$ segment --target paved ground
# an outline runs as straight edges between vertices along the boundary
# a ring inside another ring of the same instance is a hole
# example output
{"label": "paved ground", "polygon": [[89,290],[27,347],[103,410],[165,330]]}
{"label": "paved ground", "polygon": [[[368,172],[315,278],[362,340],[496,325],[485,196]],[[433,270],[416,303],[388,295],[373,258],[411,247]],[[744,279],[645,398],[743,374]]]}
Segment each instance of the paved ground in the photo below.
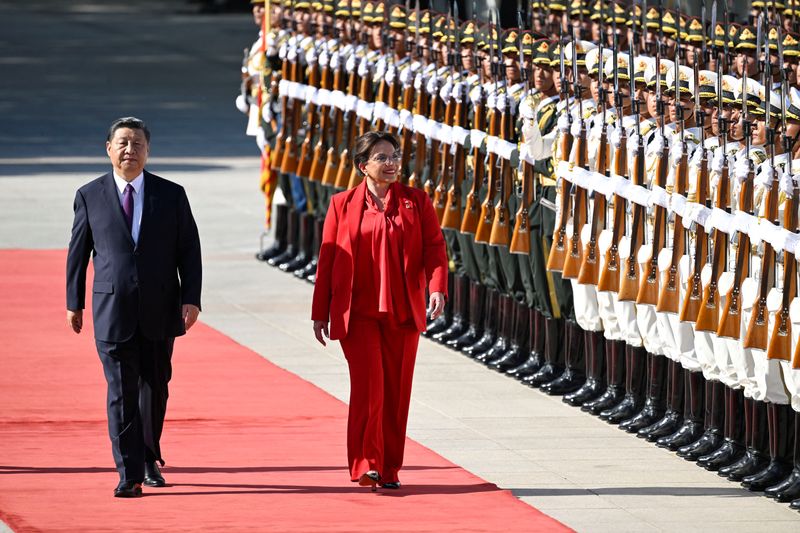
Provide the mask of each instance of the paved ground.
{"label": "paved ground", "polygon": [[[311,286],[252,260],[261,228],[262,202],[257,190],[258,162],[253,144],[242,135],[245,120],[234,108],[240,53],[255,31],[245,16],[196,16],[182,1],[121,4],[0,0],[0,117],[0,248],[64,248],[68,241],[74,189],[107,169],[102,143],[106,125],[117,116],[133,113],[147,120],[155,131],[150,169],[186,185],[202,235],[205,262],[204,321],[271,360],[346,401],[348,393],[347,371],[338,346],[320,347],[312,338],[309,317]],[[439,346],[425,341],[421,342],[410,420],[411,437],[579,531],[799,531],[800,514],[737,486],[540,393],[524,387]]]}

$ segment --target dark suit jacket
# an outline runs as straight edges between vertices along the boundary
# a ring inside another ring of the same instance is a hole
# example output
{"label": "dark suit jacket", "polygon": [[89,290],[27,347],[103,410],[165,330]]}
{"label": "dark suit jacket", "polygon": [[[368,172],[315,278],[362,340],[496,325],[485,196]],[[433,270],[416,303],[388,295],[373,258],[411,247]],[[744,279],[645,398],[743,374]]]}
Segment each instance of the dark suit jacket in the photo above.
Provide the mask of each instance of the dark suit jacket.
{"label": "dark suit jacket", "polygon": [[179,336],[185,333],[181,312],[181,304],[200,305],[202,272],[200,244],[197,228],[183,187],[145,171],[143,207],[139,238],[136,246],[126,225],[113,175],[108,173],[83,186],[77,191],[74,203],[74,219],[67,260],[67,309],[78,310],[85,308],[86,269],[91,255],[94,264],[93,315],[96,339],[109,342],[124,342],[133,336],[138,327],[145,337],[156,340]]}
{"label": "dark suit jacket", "polygon": [[[324,225],[315,282],[312,306],[312,320],[330,321],[329,335],[332,340],[346,337],[350,317],[354,268],[354,250],[364,210],[366,194],[366,180],[358,187],[333,195]],[[399,208],[403,239],[403,268],[406,278],[406,289],[416,327],[420,331],[426,330],[426,311],[425,290],[427,286],[431,292],[447,293],[448,263],[444,238],[431,200],[424,191],[399,184]]]}

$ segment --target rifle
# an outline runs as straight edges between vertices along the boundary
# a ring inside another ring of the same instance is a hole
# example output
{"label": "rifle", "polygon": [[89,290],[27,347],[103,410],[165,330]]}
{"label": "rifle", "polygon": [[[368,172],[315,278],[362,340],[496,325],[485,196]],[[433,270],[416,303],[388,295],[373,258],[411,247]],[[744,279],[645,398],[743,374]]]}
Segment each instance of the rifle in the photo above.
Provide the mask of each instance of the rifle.
{"label": "rifle", "polygon": [[[604,291],[619,292],[620,286],[620,265],[618,249],[618,244],[625,232],[625,224],[626,202],[623,196],[614,194],[612,238],[611,244],[605,255],[605,267],[599,276],[597,285],[598,291]],[[627,164],[627,144],[626,133],[623,122],[623,101],[619,87],[619,79],[617,57],[617,38],[615,30],[614,43],[614,91],[615,107],[619,112],[618,125],[620,132],[620,145],[615,149],[614,158],[614,174],[620,176],[627,177],[628,173]],[[628,55],[628,71],[631,100],[635,91],[634,80],[633,57]],[[629,42],[629,52],[633,52],[633,45]]]}
{"label": "rifle", "polygon": [[[327,143],[327,150],[321,182],[325,185],[331,187],[335,187],[340,160],[339,150],[343,143],[344,123],[343,125],[344,113],[339,107],[333,106],[333,117],[330,124],[328,133],[323,126],[320,141],[320,154],[324,147],[323,142]],[[339,57],[330,90],[335,91],[343,91],[345,82],[344,78],[345,74],[344,67],[340,56],[336,56]],[[316,150],[315,151],[315,159],[317,159]],[[312,166],[312,174],[315,173]],[[324,113],[323,121],[326,115]]]}
{"label": "rifle", "polygon": [[[351,154],[354,149],[355,133],[355,122],[356,118],[354,110],[348,110],[344,115],[343,121],[346,121],[346,130],[343,137],[345,145],[339,156],[339,162],[334,183],[335,189],[347,189],[349,185],[350,177],[354,167]],[[349,74],[347,93],[348,98],[356,97],[360,82],[360,77],[358,73],[358,67],[357,48],[358,42],[354,40],[352,54],[355,63],[353,69]],[[350,15],[350,21],[351,33],[355,34],[355,25],[351,8]]]}
{"label": "rifle", "polygon": [[[414,166],[414,170],[408,181],[409,186],[420,188],[422,184],[422,176],[424,172],[427,146],[427,139],[422,132],[415,131],[414,136],[415,149]],[[416,103],[414,114],[426,117],[428,113],[428,106],[429,100],[426,95],[426,85],[424,73],[425,68],[423,64],[416,76],[414,83],[414,88]],[[416,51],[417,57],[421,60],[423,56],[422,47],[419,43],[420,37],[420,23],[419,0],[417,0],[416,9],[417,18],[416,23],[417,30],[415,34],[417,39]]]}
{"label": "rifle", "polygon": [[[289,128],[284,143],[283,157],[281,161],[280,170],[284,174],[296,172],[298,162],[296,140],[298,130],[301,124],[302,116],[302,103],[295,99],[290,99],[291,103],[291,109],[290,113],[291,119]],[[303,75],[301,67],[302,48],[300,46],[300,41],[301,29],[299,23],[296,29],[295,44],[295,60],[291,66],[291,81],[299,83],[303,83]],[[292,4],[292,20],[294,20],[294,1]]]}
{"label": "rifle", "polygon": [[[331,105],[322,105],[319,112],[320,118],[319,134],[318,139],[311,156],[312,162],[309,172],[309,180],[324,184],[324,177],[326,169],[326,158],[330,144],[330,138],[332,134],[331,128],[332,124],[330,113],[331,109]],[[328,59],[322,66],[320,78],[320,86],[322,90],[330,91],[333,87],[332,75],[330,67],[329,43],[326,39],[326,53],[320,57]],[[323,31],[328,39],[330,29],[324,25]]]}
{"label": "rifle", "polygon": [[[646,261],[644,276],[640,280],[640,285],[636,300],[637,304],[657,305],[659,294],[658,259],[659,252],[665,243],[666,235],[667,216],[666,209],[657,204],[654,208],[654,229],[650,259]],[[656,177],[656,185],[662,189],[666,188],[666,183],[669,160],[669,150],[664,132],[665,115],[664,102],[662,98],[661,77],[661,45],[663,40],[659,42],[656,57],[656,93],[658,112],[660,119],[660,131],[664,144],[662,152],[657,156]],[[660,32],[663,34],[663,24]]]}
{"label": "rifle", "polygon": [[[552,245],[548,257],[547,270],[560,272],[563,268],[567,249],[566,225],[570,207],[569,182],[564,179],[560,179],[558,184],[561,203],[559,211],[560,215],[555,228]],[[571,131],[573,119],[569,103],[569,84],[567,83],[564,53],[565,46],[562,26],[559,41],[559,71],[561,83],[560,90],[560,104],[563,104],[563,111],[567,116],[569,127],[566,131],[561,133],[559,141],[559,150],[562,161],[568,161],[574,140]],[[580,98],[578,85],[576,83],[576,99]]]}
{"label": "rifle", "polygon": [[[743,343],[744,348],[754,348],[762,350],[767,350],[769,342],[767,296],[774,283],[773,271],[776,258],[775,250],[769,242],[765,241],[759,283],[759,295],[754,305]],[[763,13],[759,17],[758,28],[757,51],[759,55],[763,45],[764,58],[762,62],[763,68],[763,82],[765,89],[765,95],[763,103],[767,128],[766,143],[769,153],[769,163],[773,173],[773,179],[766,196],[765,211],[767,220],[774,224],[778,224],[778,175],[774,164],[776,133],[770,118],[770,89],[772,84],[771,63],[769,56],[768,45],[765,38],[767,34],[762,32],[765,23],[762,19]]]}
{"label": "rifle", "polygon": [[[530,255],[530,224],[528,207],[532,200],[531,196],[533,187],[534,171],[532,164],[525,161],[522,168],[521,185],[516,188],[519,201],[519,206],[515,215],[514,227],[509,248],[510,253]],[[520,39],[519,48],[521,78],[524,84],[524,99],[530,92],[530,77],[528,69],[524,67],[522,59],[524,54],[522,39]],[[519,25],[521,30],[523,25],[522,14],[518,12]],[[535,54],[531,43],[531,58]]]}
{"label": "rifle", "polygon": [[[281,123],[280,130],[276,138],[275,147],[271,154],[271,169],[279,172],[283,159],[285,139],[289,131],[288,123],[290,118],[290,108],[288,95],[284,94],[281,98]],[[288,40],[287,42],[287,56],[283,59],[281,67],[281,79],[284,80],[292,81],[291,76],[292,75],[291,64],[288,58]],[[286,18],[282,13],[282,24],[285,30],[287,25]]]}
{"label": "rifle", "polygon": [[[312,156],[313,151],[312,146],[313,139],[317,126],[317,122],[322,112],[318,113],[316,104],[313,101],[308,103],[306,118],[306,124],[307,128],[304,140],[301,146],[299,160],[296,173],[299,177],[311,178],[311,169],[313,161]],[[315,49],[314,55],[317,60],[309,65],[308,85],[316,89],[321,88],[320,81],[321,75],[319,61],[319,55]],[[328,70],[328,66],[324,66],[323,69]]]}
{"label": "rifle", "polygon": [[[368,58],[370,51],[368,44],[368,35],[367,26],[364,20],[364,10],[363,8],[360,15],[361,17],[362,40],[365,47],[364,54],[358,67],[360,71],[364,65],[363,74],[359,71],[360,83],[358,99],[367,102],[373,101],[371,68]],[[361,182],[363,178],[355,165],[351,165],[347,188],[351,189],[357,186]],[[367,118],[360,116],[358,126],[358,136],[364,135],[369,130],[370,124]]]}
{"label": "rifle", "polygon": [[[573,222],[572,233],[567,242],[567,253],[564,259],[561,277],[569,279],[577,279],[582,261],[582,249],[580,245],[580,232],[587,219],[587,195],[586,190],[573,184],[572,191],[574,197],[572,203]],[[588,169],[587,154],[586,125],[583,116],[583,110],[577,64],[577,39],[573,32],[573,78],[575,85],[574,90],[578,101],[580,118],[580,130],[579,135],[575,142],[576,147],[575,167]]]}
{"label": "rifle", "polygon": [[[597,285],[599,278],[599,259],[597,244],[600,232],[604,229],[607,207],[607,201],[604,194],[596,192],[593,195],[592,217],[589,240],[584,251],[577,280],[579,284]],[[600,26],[598,83],[601,111],[601,131],[596,166],[596,171],[608,178],[609,174],[609,152],[607,132],[607,94],[604,84],[604,69],[605,65],[604,48],[605,37],[601,17]],[[613,52],[616,74],[616,45]],[[618,77],[615,76],[615,90],[618,90]],[[622,121],[619,116],[620,127]]]}
{"label": "rifle", "polygon": [[[485,155],[481,152],[480,147],[476,145],[472,149],[473,173],[473,181],[469,192],[466,197],[466,206],[462,217],[460,231],[466,234],[475,234],[478,228],[481,211],[479,193],[485,179]],[[483,85],[483,69],[477,52],[473,62],[479,73],[479,83],[477,89],[480,97],[473,103],[473,129],[480,131],[486,131],[486,120],[485,97]],[[473,2],[473,13],[475,13],[475,6]]]}
{"label": "rifle", "polygon": [[[439,93],[441,88],[439,84],[438,68],[439,58],[433,46],[433,16],[431,16],[428,22],[430,39],[428,43],[429,49],[429,57],[435,68],[429,81],[427,88],[430,98],[429,119],[440,123],[442,111],[442,101]],[[435,185],[435,179],[439,162],[439,153],[440,141],[433,136],[429,138],[430,144],[430,155],[428,163],[428,169],[423,189],[433,201]]]}
{"label": "rifle", "polygon": [[[718,286],[720,275],[724,272],[728,247],[728,234],[716,227],[714,231],[712,267],[710,282],[704,289],[702,300],[695,325],[695,331],[716,332],[719,325],[720,298]],[[716,65],[717,81],[717,110],[718,129],[722,139],[721,146],[723,161],[723,165],[717,190],[716,207],[730,213],[729,196],[729,169],[727,155],[725,151],[727,147],[727,120],[723,115],[722,107],[723,91],[723,79],[721,62],[717,61]]]}
{"label": "rifle", "polygon": [[[672,252],[669,266],[665,274],[665,279],[660,291],[656,308],[658,312],[677,314],[679,310],[679,262],[685,252],[685,230],[682,218],[678,213],[674,213],[673,228]],[[675,96],[675,107],[680,132],[681,156],[675,171],[675,185],[674,192],[682,196],[686,195],[688,188],[688,149],[685,139],[685,120],[680,91],[681,87],[680,74],[681,65],[680,58],[681,45],[680,36],[680,31],[678,31],[674,70],[675,74],[674,86]],[[700,91],[695,86],[695,95]],[[677,18],[680,20],[680,11]]]}
{"label": "rifle", "polygon": [[[498,155],[490,151],[487,158],[489,171],[486,196],[481,204],[481,212],[475,232],[475,242],[484,243],[489,243],[492,225],[494,220],[493,211],[498,180]],[[493,9],[492,14],[492,26],[489,31],[495,33],[490,42],[490,54],[491,68],[495,86],[495,95],[499,94],[499,77],[503,75],[502,65],[495,61],[495,54],[499,49],[499,16]],[[490,110],[489,128],[488,134],[490,137],[499,135],[501,127],[501,112],[496,108]]]}
{"label": "rifle", "polygon": [[[413,129],[403,126],[401,140],[401,164],[405,167],[411,158]],[[410,76],[405,79],[403,87],[401,109],[410,113],[413,110],[415,93],[413,80]],[[419,0],[416,0],[415,11],[416,16],[415,25],[415,39],[418,39],[419,27]],[[404,39],[407,44],[409,40],[409,34],[408,23],[404,31]],[[406,13],[410,14],[410,0],[406,0]],[[409,178],[404,171],[402,179],[406,184]],[[419,58],[418,47],[415,46],[414,51],[415,57]],[[408,66],[410,75],[412,66]],[[412,53],[410,48],[408,54]]]}
{"label": "rifle", "polygon": [[[510,161],[504,158],[499,158],[500,171],[499,171],[498,196],[494,207],[489,244],[497,246],[509,246],[510,240],[510,234],[508,201],[511,189],[512,171]],[[512,141],[514,137],[513,117],[511,107],[512,97],[509,92],[510,87],[508,80],[506,86],[505,105],[501,115],[500,124],[500,138],[505,141]],[[504,68],[502,62],[499,67]]]}
{"label": "rifle", "polygon": [[[741,312],[741,285],[743,281],[749,274],[750,240],[748,233],[738,232],[738,248],[737,252],[733,285],[731,292],[727,299],[725,308],[717,330],[717,335],[736,339],[740,338]],[[740,211],[753,215],[753,195],[754,165],[750,159],[751,139],[752,133],[748,107],[748,98],[746,82],[747,76],[742,76],[743,122],[746,147],[746,158],[749,168],[748,174],[740,192]]]}
{"label": "rifle", "polygon": [[[708,235],[702,225],[698,224],[695,227],[695,239],[694,258],[692,264],[692,269],[688,281],[688,287],[679,318],[683,322],[696,322],[702,302],[703,294],[701,275],[703,269],[707,261]],[[695,100],[695,111],[700,130],[700,143],[699,147],[701,151],[700,164],[697,177],[697,203],[704,206],[708,203],[708,189],[709,183],[707,150],[705,146],[705,112],[701,106],[699,92],[699,69],[697,53],[695,50],[694,70]]]}
{"label": "rifle", "polygon": [[[775,317],[775,323],[767,350],[767,359],[780,359],[789,361],[792,353],[791,344],[792,331],[789,313],[791,304],[797,292],[797,285],[795,255],[784,250],[783,255],[783,285],[781,306]],[[787,88],[786,83],[786,72],[783,67],[784,61],[781,28],[778,24],[778,63],[781,69],[781,80],[780,85],[781,105],[782,143],[783,151],[787,156],[788,174],[793,177],[792,160],[792,138],[786,133],[786,116],[785,101]],[[798,232],[798,208],[800,197],[800,191],[797,182],[793,180],[793,191],[788,203],[788,209],[784,209],[784,228],[792,232]],[[800,364],[800,350],[795,350],[795,368],[799,368]]]}
{"label": "rifle", "polygon": [[[380,31],[381,35],[381,42],[380,53],[386,62],[386,69],[379,82],[378,90],[374,101],[393,106],[395,104],[389,104],[390,100],[389,92],[394,83],[389,84],[389,69],[393,67],[391,60],[394,53],[393,46],[389,45],[391,39],[388,29],[388,21],[390,13],[387,9],[392,5],[387,2],[384,8],[383,18]],[[375,129],[381,131],[385,129],[385,123],[383,118],[378,118],[375,123]],[[376,11],[378,6],[380,2],[376,3]],[[396,98],[390,101],[394,102]]]}
{"label": "rifle", "polygon": [[[441,143],[441,166],[439,171],[440,179],[433,192],[433,204],[438,220],[441,226],[444,216],[446,199],[449,186],[452,168],[452,144]],[[446,100],[444,115],[444,124],[451,127],[455,124],[455,107],[456,103],[453,93],[457,82],[453,55],[452,53],[453,47],[450,43],[450,37],[452,33],[452,6],[448,12],[446,26],[443,32],[445,41],[441,46],[447,46],[447,65],[449,69],[449,77],[452,87],[444,96]],[[446,92],[447,85],[441,91]]]}
{"label": "rifle", "polygon": [[[463,145],[454,141],[454,152],[452,156],[452,182],[447,193],[447,200],[441,224],[443,229],[459,230],[461,225],[461,191],[465,170],[465,158]],[[454,46],[452,52],[452,62],[454,66],[458,65],[459,80],[454,90],[453,97],[456,101],[455,110],[454,125],[462,128],[466,126],[466,101],[468,97],[466,93],[467,87],[465,80],[466,75],[461,67],[461,60],[460,37],[456,30]],[[459,27],[459,20],[458,4],[454,2],[453,6],[455,26]]]}

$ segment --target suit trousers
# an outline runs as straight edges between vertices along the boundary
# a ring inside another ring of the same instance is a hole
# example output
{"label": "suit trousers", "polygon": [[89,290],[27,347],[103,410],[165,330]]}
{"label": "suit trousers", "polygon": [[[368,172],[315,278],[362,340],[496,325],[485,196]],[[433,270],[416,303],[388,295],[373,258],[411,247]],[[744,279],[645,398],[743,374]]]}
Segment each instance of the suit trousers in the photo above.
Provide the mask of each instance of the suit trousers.
{"label": "suit trousers", "polygon": [[142,482],[144,475],[144,463],[158,461],[163,465],[160,447],[160,440],[163,428],[168,396],[168,384],[172,374],[171,359],[175,338],[160,340],[146,339],[138,329],[133,337],[125,342],[114,343],[96,340],[97,349],[102,363],[107,384],[107,416],[114,460],[122,481]]}
{"label": "suit trousers", "polygon": [[414,327],[398,327],[385,320],[352,316],[350,321],[347,335],[339,341],[348,363],[351,385],[347,434],[348,463],[352,480],[356,481],[369,470],[377,470],[380,474],[383,482],[396,482],[402,466],[414,367],[420,334]]}

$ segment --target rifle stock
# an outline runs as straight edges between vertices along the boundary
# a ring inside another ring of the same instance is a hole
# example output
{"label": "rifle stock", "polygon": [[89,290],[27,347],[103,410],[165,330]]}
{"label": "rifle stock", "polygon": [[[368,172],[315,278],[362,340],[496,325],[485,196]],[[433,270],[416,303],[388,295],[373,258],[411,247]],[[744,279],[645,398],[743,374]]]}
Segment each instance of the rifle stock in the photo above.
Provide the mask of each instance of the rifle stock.
{"label": "rifle stock", "polygon": [[[311,168],[313,163],[312,152],[313,154],[312,144],[315,131],[317,127],[317,122],[321,113],[318,113],[316,104],[309,102],[306,117],[307,129],[306,134],[300,149],[300,154],[297,169],[297,175],[301,177],[311,178]],[[311,65],[309,74],[308,85],[315,88],[320,88],[320,73],[318,65]]]}
{"label": "rifle stock", "polygon": [[[424,172],[426,153],[426,146],[427,140],[423,133],[415,131],[414,136],[415,149],[414,170],[409,178],[408,185],[413,187],[420,188],[422,184],[422,176]],[[428,112],[428,105],[429,101],[424,86],[425,86],[424,79],[419,90],[415,89],[416,97],[416,102],[415,115],[427,116]]]}
{"label": "rifle stock", "polygon": [[[498,177],[497,161],[498,157],[495,153],[490,152],[488,155],[488,181],[486,195],[480,206],[480,214],[475,234],[475,242],[484,243],[488,244],[490,239],[492,226],[494,219],[493,210]],[[500,126],[499,124],[500,118],[498,110],[494,109],[490,111],[491,116],[489,127],[489,136],[497,135]]]}
{"label": "rifle stock", "polygon": [[[408,161],[410,161],[413,144],[412,129],[404,127],[403,126],[401,140],[401,151],[402,155],[401,160],[404,170],[407,170],[406,166]],[[413,83],[410,83],[403,88],[403,93],[401,107],[402,110],[412,111],[414,98],[414,90]],[[404,183],[408,184],[409,177],[404,171],[401,177]]]}
{"label": "rifle stock", "polygon": [[[562,277],[568,279],[577,279],[580,272],[583,251],[580,242],[580,231],[587,218],[586,205],[586,190],[580,187],[574,186],[575,190],[575,196],[573,206],[573,220],[572,235],[568,238],[567,247],[567,252],[564,260],[562,272]],[[576,141],[576,167],[581,168],[586,168],[587,152],[586,135],[585,126],[582,124],[580,135]]]}
{"label": "rifle stock", "polygon": [[[663,281],[656,306],[658,312],[675,314],[679,312],[680,301],[679,288],[680,290],[679,267],[679,262],[685,251],[684,228],[681,216],[676,213],[674,219],[672,250],[670,265],[664,275]],[[687,191],[688,175],[688,158],[685,145],[683,153],[676,169],[675,180],[675,193],[685,195]]]}
{"label": "rifle stock", "polygon": [[[599,276],[597,284],[598,291],[609,291],[618,293],[620,289],[620,262],[618,244],[625,231],[625,219],[626,203],[623,197],[614,195],[613,216],[612,242],[605,254],[605,267]],[[627,144],[623,129],[620,145],[615,149],[614,160],[614,173],[619,176],[627,176]],[[620,118],[620,128],[622,123]]]}
{"label": "rifle stock", "polygon": [[[359,97],[361,100],[369,102],[371,97],[371,77],[369,72],[359,80],[361,83],[359,93]],[[348,189],[352,189],[361,183],[363,177],[356,167],[354,165],[350,165],[351,168],[347,186]],[[365,117],[360,117],[358,136],[364,135],[369,130],[369,122]]]}
{"label": "rifle stock", "polygon": [[[331,143],[328,147],[325,159],[323,175],[321,180],[324,185],[334,187],[336,182],[336,176],[339,164],[339,148],[342,144],[343,130],[343,112],[339,107],[334,107],[334,113],[332,121],[332,125],[333,133]],[[340,91],[344,89],[343,84],[343,68],[340,66],[334,74],[333,79],[332,89]]]}
{"label": "rifle stock", "polygon": [[[449,188],[452,165],[452,156],[450,152],[450,145],[443,143],[441,145],[441,166],[439,171],[440,179],[433,192],[433,204],[440,226],[442,225],[446,206],[447,195]],[[452,95],[445,106],[444,123],[449,126],[454,126],[455,100]]]}
{"label": "rifle stock", "polygon": [[[491,245],[508,247],[510,242],[510,229],[509,222],[510,214],[508,208],[508,201],[511,189],[511,163],[506,159],[501,157],[500,164],[500,173],[499,194],[494,209],[489,242]],[[512,140],[511,127],[512,116],[508,107],[501,113],[500,130],[500,135],[503,140],[508,141]]]}
{"label": "rifle stock", "polygon": [[[695,233],[695,259],[693,263],[692,271],[689,277],[687,291],[679,317],[679,321],[696,323],[703,300],[703,290],[701,278],[701,273],[706,263],[706,251],[708,243],[708,236],[702,225],[697,225]],[[706,206],[708,191],[708,169],[707,152],[704,147],[700,147],[702,151],[697,183],[697,200],[700,205]]]}
{"label": "rifle stock", "polygon": [[[465,159],[463,146],[457,143],[455,144],[455,153],[452,157],[452,180],[447,193],[447,199],[441,223],[443,229],[459,230],[461,225],[461,210],[462,206],[461,195],[461,191],[465,168]],[[461,127],[465,126],[465,106],[464,105],[463,98],[455,103],[455,117],[454,122],[456,126]]]}
{"label": "rifle stock", "polygon": [[[568,214],[570,210],[571,199],[569,191],[569,181],[561,179],[559,185],[559,193],[561,201],[560,210],[560,216],[556,228],[554,232],[553,241],[548,257],[547,266],[547,270],[559,272],[562,271],[567,252],[567,238],[566,231]],[[572,134],[568,131],[560,136],[559,147],[562,161],[568,161],[570,152],[572,148],[573,140]],[[569,113],[568,107],[565,112]]]}
{"label": "rifle stock", "polygon": [[[597,241],[599,237],[599,233],[603,230],[607,204],[605,195],[596,192],[593,196],[592,219],[590,237],[583,254],[578,279],[579,284],[597,285],[599,280],[599,257]],[[609,155],[606,125],[603,124],[598,151],[596,168],[598,173],[608,177]]]}
{"label": "rifle stock", "polygon": [[[355,133],[355,112],[351,110],[343,115],[347,125],[344,136],[345,146],[338,158],[339,162],[336,172],[336,177],[334,183],[335,189],[346,189],[349,183],[350,175],[353,169],[352,158],[351,153],[354,145]],[[348,87],[348,96],[356,95],[360,81],[356,68],[349,74]]]}
{"label": "rifle stock", "polygon": [[[646,263],[644,275],[640,280],[640,284],[636,300],[636,304],[657,305],[659,294],[658,257],[660,250],[663,245],[666,221],[666,211],[664,207],[656,205],[655,210],[654,233],[651,257]],[[665,146],[664,151],[658,156],[657,171],[657,186],[664,188],[666,181],[668,158],[668,152]]]}
{"label": "rifle stock", "polygon": [[[281,116],[282,118],[280,130],[276,138],[275,147],[271,154],[271,169],[275,171],[280,171],[280,167],[283,159],[284,140],[287,134],[287,119],[290,111],[288,99],[288,95],[281,96]],[[291,63],[288,59],[284,59],[281,68],[281,79],[292,81],[290,67]]]}
{"label": "rifle stock", "polygon": [[[795,297],[797,291],[795,255],[784,251],[784,257],[783,262],[784,268],[782,302],[781,307],[776,314],[773,330],[767,350],[767,359],[777,359],[790,361],[792,354],[791,340],[792,336],[792,327],[789,312],[791,303]],[[790,231],[796,232],[798,228],[798,195],[799,191],[795,188],[792,196],[788,203],[788,207],[784,212],[784,227]],[[795,361],[800,362],[799,356],[800,350],[795,351]],[[800,342],[797,347],[800,349]]]}
{"label": "rifle stock", "polygon": [[511,253],[530,255],[530,224],[528,210],[528,206],[531,201],[531,190],[533,186],[534,172],[533,168],[528,162],[523,163],[522,182],[522,197],[520,200],[520,205],[515,215],[515,222],[509,249]]}
{"label": "rifle stock", "polygon": [[[478,228],[481,210],[479,192],[484,180],[485,176],[484,156],[479,147],[475,146],[472,150],[473,172],[473,181],[469,192],[466,199],[466,204],[461,223],[461,232],[467,234],[475,234]],[[484,131],[486,127],[485,107],[482,98],[478,103],[474,104],[474,112],[473,125],[475,130]]]}

